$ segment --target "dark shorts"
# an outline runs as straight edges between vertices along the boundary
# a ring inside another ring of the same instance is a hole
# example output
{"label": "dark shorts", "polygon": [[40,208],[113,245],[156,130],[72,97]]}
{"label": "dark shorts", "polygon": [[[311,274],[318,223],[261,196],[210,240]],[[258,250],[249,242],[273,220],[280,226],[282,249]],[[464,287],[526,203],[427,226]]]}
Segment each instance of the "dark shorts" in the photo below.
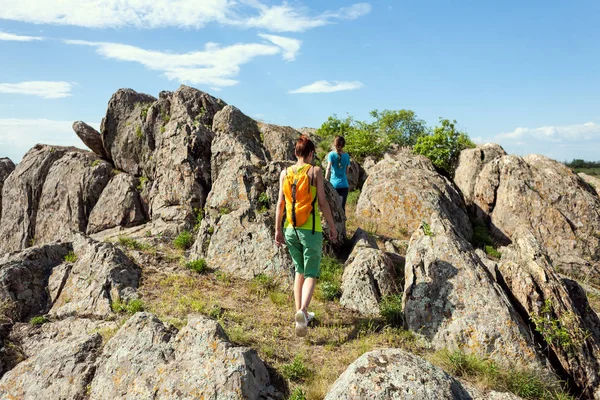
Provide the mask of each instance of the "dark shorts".
{"label": "dark shorts", "polygon": [[349,190],[349,188],[345,187],[347,188],[335,188],[335,189],[341,198],[342,200],[342,207],[345,212],[346,201],[348,196]]}

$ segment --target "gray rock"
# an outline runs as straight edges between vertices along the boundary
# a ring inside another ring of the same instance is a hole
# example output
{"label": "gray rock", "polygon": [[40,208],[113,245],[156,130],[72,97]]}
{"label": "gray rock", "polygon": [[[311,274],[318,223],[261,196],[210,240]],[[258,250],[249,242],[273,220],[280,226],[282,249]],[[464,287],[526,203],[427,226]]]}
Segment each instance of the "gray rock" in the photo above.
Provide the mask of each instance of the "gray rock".
{"label": "gray rock", "polygon": [[583,173],[578,173],[577,175],[595,190],[595,191],[600,197],[600,178]]}
{"label": "gray rock", "polygon": [[97,334],[84,334],[51,343],[40,349],[38,353],[27,359],[5,374],[0,381],[0,397],[6,399],[81,399],[85,398],[88,385],[95,371],[94,361],[102,343],[101,335]]}
{"label": "gray rock", "polygon": [[281,126],[263,123],[258,122],[258,126],[260,131],[260,137],[268,155],[271,160],[280,160],[295,161],[295,144],[301,133],[293,128],[286,126]]}
{"label": "gray rock", "polygon": [[467,241],[455,232],[454,227],[450,222],[433,214],[430,225],[430,235],[426,235],[422,229],[417,230],[412,236],[406,257],[403,309],[407,328],[423,335],[431,342],[434,348],[460,349],[466,352],[489,357],[501,362],[509,360],[514,363],[524,365],[536,365],[537,358],[532,339],[525,325],[498,284],[494,282],[488,271]]}
{"label": "gray rock", "polygon": [[262,394],[273,391],[266,368],[254,350],[232,346],[222,329],[216,321],[203,317],[190,317],[188,325],[178,332],[173,328],[167,328],[153,315],[145,313],[138,313],[131,318],[106,345],[99,360],[96,374],[91,384],[90,399],[149,399],[159,397],[163,399],[185,399],[202,398],[225,399],[259,399]]}
{"label": "gray rock", "polygon": [[88,218],[106,185],[110,181],[112,167],[107,161],[100,160],[95,154],[79,150],[67,153],[53,164],[47,175],[42,188],[35,224],[35,243],[46,243],[65,237],[70,236],[71,232],[85,232],[88,224]]}
{"label": "gray rock", "polygon": [[46,290],[48,279],[53,269],[60,264],[71,249],[71,245],[66,243],[60,243],[33,247],[17,253],[9,254],[0,259],[0,299],[2,306],[1,314],[12,322],[27,321],[32,317],[46,312],[48,308],[48,294]]}
{"label": "gray rock", "polygon": [[93,152],[104,159],[109,160],[109,158],[105,150],[100,133],[95,129],[89,125],[82,121],[75,121],[72,126],[73,130],[86,146]]}
{"label": "gray rock", "polygon": [[42,145],[36,145],[26,153],[22,160],[5,181],[2,193],[2,222],[0,226],[0,255],[8,252],[20,250],[35,243],[36,218],[43,185],[47,175],[53,163],[59,159],[70,150],[77,150],[73,148]]}
{"label": "gray rock", "polygon": [[364,185],[359,198],[356,211],[356,216],[360,225],[366,228],[377,227],[377,233],[392,237],[403,237],[411,233],[420,226],[423,221],[429,221],[430,215],[434,213],[440,213],[453,222],[458,232],[469,241],[472,235],[472,230],[462,197],[459,192],[450,181],[438,174],[429,160],[422,156],[414,155],[408,152],[401,152],[393,157],[388,155],[369,170],[369,176]]}
{"label": "gray rock", "polygon": [[502,147],[494,143],[486,143],[475,148],[463,150],[460,154],[458,165],[454,177],[454,182],[461,190],[467,206],[471,206],[473,203],[476,180],[484,166],[494,160],[507,154]]}
{"label": "gray rock", "polygon": [[546,249],[554,265],[559,271],[581,280],[589,280],[596,285],[600,284],[600,198],[591,192],[581,179],[563,164],[538,155],[530,155],[522,158],[515,156],[504,156],[487,163],[482,169],[476,180],[474,188],[473,204],[479,211],[479,217],[489,221],[491,232],[500,243],[508,244],[519,226],[531,227],[530,231]]}
{"label": "gray rock", "polygon": [[342,295],[340,299],[340,304],[347,308],[357,311],[364,315],[379,315],[379,302],[383,297],[400,293],[397,283],[397,279],[393,261],[385,252],[374,247],[370,247],[368,240],[353,240],[357,243],[346,263],[342,279]]}
{"label": "gray rock", "polygon": [[120,249],[109,243],[101,243],[77,233],[73,238],[73,250],[78,259],[68,268],[56,269],[49,280],[49,287],[58,289],[53,290],[52,307],[50,311],[50,315],[57,318],[64,318],[70,316],[97,318],[106,318],[112,315],[111,304],[117,300],[125,303],[137,297],[136,292],[139,282],[141,271]]}
{"label": "gray rock", "polygon": [[14,163],[10,159],[6,158],[0,158],[0,220],[1,222],[2,210],[2,191],[4,182],[9,175],[14,171],[15,167]]}
{"label": "gray rock", "polygon": [[138,190],[139,180],[125,173],[120,173],[112,178],[104,190],[89,216],[87,227],[87,234],[93,234],[108,229],[120,226],[126,228],[142,224],[146,219]]}
{"label": "gray rock", "polygon": [[364,354],[349,366],[347,370],[338,378],[326,396],[324,400],[348,400],[371,399],[375,400],[404,399],[422,400],[439,399],[472,399],[469,394],[460,383],[443,371],[422,358],[399,349],[383,349],[369,352]]}
{"label": "gray rock", "polygon": [[[525,228],[518,228],[513,235],[513,244],[503,249],[502,256],[498,269],[504,284],[521,309],[527,313],[526,318],[532,321],[535,330],[539,331],[545,342],[541,344],[560,365],[561,370],[568,374],[586,398],[600,399],[600,377],[597,373],[600,369],[600,332],[600,319],[590,310],[585,296],[570,296],[574,292],[583,292],[582,288],[568,288],[555,271],[543,247],[533,235]],[[567,336],[555,337],[559,331],[565,332]],[[578,286],[574,281],[571,286]]]}

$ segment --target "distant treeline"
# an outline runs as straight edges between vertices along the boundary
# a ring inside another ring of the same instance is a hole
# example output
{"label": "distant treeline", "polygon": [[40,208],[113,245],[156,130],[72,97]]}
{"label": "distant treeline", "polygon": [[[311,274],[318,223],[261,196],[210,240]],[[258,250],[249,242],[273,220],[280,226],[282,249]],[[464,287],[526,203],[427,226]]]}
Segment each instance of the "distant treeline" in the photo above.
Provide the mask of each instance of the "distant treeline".
{"label": "distant treeline", "polygon": [[565,165],[572,169],[591,168],[600,168],[600,161],[587,161],[580,159],[574,159],[570,162],[565,162]]}

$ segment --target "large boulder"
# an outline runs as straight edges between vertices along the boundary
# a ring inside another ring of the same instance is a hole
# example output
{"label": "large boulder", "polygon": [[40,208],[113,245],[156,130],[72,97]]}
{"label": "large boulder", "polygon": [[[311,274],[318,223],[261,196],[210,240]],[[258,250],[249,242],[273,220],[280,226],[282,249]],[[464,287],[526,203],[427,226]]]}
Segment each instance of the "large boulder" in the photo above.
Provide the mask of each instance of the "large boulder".
{"label": "large boulder", "polygon": [[65,236],[69,236],[72,232],[85,232],[88,224],[88,218],[106,185],[110,181],[112,167],[107,161],[100,160],[95,154],[79,150],[66,153],[63,157],[52,165],[44,181],[40,198],[38,211],[36,216],[34,241],[38,243],[47,243]]}
{"label": "large boulder", "polygon": [[97,333],[90,334],[84,333],[83,334],[60,341],[53,342],[39,349],[38,353],[27,359],[5,374],[0,381],[0,397],[6,399],[82,399],[86,397],[88,385],[95,370],[94,362],[102,344],[102,337]]}
{"label": "large boulder", "polygon": [[36,219],[43,186],[51,166],[68,152],[77,149],[73,148],[40,145],[36,145],[26,153],[22,160],[5,181],[2,193],[2,222],[0,226],[0,255],[8,252],[20,250],[34,243]]}
{"label": "large boulder", "polygon": [[87,234],[92,234],[119,226],[126,228],[142,224],[146,221],[146,218],[138,187],[140,185],[139,180],[126,173],[119,173],[110,180],[90,214],[87,226]]}
{"label": "large boulder", "polygon": [[73,123],[72,127],[77,136],[81,139],[84,144],[93,152],[104,159],[110,160],[105,150],[100,133],[95,129],[89,125],[82,121],[77,121]]}
{"label": "large boulder", "polygon": [[437,173],[429,160],[422,156],[414,155],[407,151],[402,151],[394,156],[387,155],[373,167],[369,169],[369,175],[364,185],[359,198],[356,211],[356,216],[360,225],[365,228],[376,227],[378,233],[392,237],[402,237],[415,231],[423,221],[428,221],[433,213],[438,213],[445,216],[455,225],[457,231],[466,239],[470,239],[472,235],[472,228],[466,212],[464,202],[460,193],[449,180]]}
{"label": "large boulder", "polygon": [[364,239],[364,233],[359,229],[355,235],[360,239],[353,240],[356,243],[346,263],[342,279],[342,295],[340,299],[340,304],[347,308],[355,310],[364,315],[379,315],[379,302],[383,297],[399,293],[395,268],[392,259],[383,251],[372,245],[369,239]]}
{"label": "large boulder", "polygon": [[69,243],[54,243],[30,248],[18,253],[8,254],[0,259],[0,296],[1,308],[0,313],[11,322],[26,321],[31,317],[47,312],[49,298],[46,288],[48,284],[48,278],[55,267],[62,263],[64,258],[72,248]]}
{"label": "large boulder", "polygon": [[4,182],[9,175],[13,172],[15,168],[15,164],[8,158],[0,158],[0,221],[2,214],[2,191]]}
{"label": "large boulder", "polygon": [[[526,313],[525,318],[532,321],[533,329],[538,332],[543,346],[552,356],[548,358],[554,361],[556,369],[569,376],[579,393],[583,393],[586,398],[600,399],[600,331],[600,319],[590,308],[585,296],[572,296],[571,292],[583,292],[581,288],[569,288],[555,271],[543,247],[529,230],[521,227],[513,235],[513,243],[502,250],[502,256],[498,266],[498,273],[503,284],[521,309]],[[573,281],[572,286],[579,286]]]}
{"label": "large boulder", "polygon": [[347,369],[335,382],[326,396],[324,400],[339,400],[370,399],[376,400],[403,399],[426,400],[434,399],[463,400],[473,399],[461,384],[445,372],[424,359],[400,349],[383,349],[369,352],[364,354],[350,365]]}
{"label": "large boulder", "polygon": [[458,349],[503,362],[507,360],[524,365],[535,365],[537,358],[535,348],[527,326],[513,307],[501,288],[493,279],[469,243],[455,231],[453,224],[437,215],[432,215],[430,225],[416,231],[411,238],[406,257],[403,309],[406,327],[423,335],[436,348]]}
{"label": "large boulder", "polygon": [[459,162],[454,177],[454,182],[461,190],[467,205],[472,205],[476,180],[484,166],[490,162],[507,154],[502,147],[494,143],[487,143],[473,148],[464,150],[460,153]]}
{"label": "large boulder", "polygon": [[301,133],[293,128],[288,126],[281,126],[263,123],[258,122],[258,126],[260,131],[260,138],[265,148],[268,155],[271,160],[280,160],[295,161],[295,144]]}
{"label": "large boulder", "polygon": [[[555,267],[576,279],[589,280],[596,285],[600,285],[600,200],[579,177],[563,164],[539,155],[530,155],[523,157],[506,155],[495,159],[484,165],[475,181],[472,198],[466,200],[477,210],[480,218],[487,222],[497,241],[504,244],[508,244],[519,226],[531,227],[530,231],[546,249]],[[467,194],[467,189],[461,188]]]}
{"label": "large boulder", "polygon": [[254,350],[232,346],[223,330],[216,321],[203,317],[190,316],[187,326],[178,332],[173,328],[168,328],[153,315],[146,313],[138,313],[128,320],[111,340],[105,346],[100,357],[95,377],[91,383],[90,399],[153,398],[157,396],[163,399],[191,399],[204,398],[227,399],[256,399],[274,392],[267,369]]}
{"label": "large boulder", "polygon": [[578,176],[594,189],[596,193],[600,196],[600,179],[596,176],[589,175],[584,173],[578,173]]}
{"label": "large boulder", "polygon": [[137,297],[136,292],[142,271],[121,250],[111,243],[104,243],[98,242],[81,234],[76,234],[73,238],[73,252],[77,258],[75,262],[65,262],[62,268],[56,268],[49,280],[49,288],[52,307],[49,314],[58,318],[63,318],[74,315],[82,317],[99,318],[107,318],[112,314],[111,305],[117,301],[125,303]]}
{"label": "large boulder", "polygon": [[214,115],[225,105],[222,101],[191,87],[181,86],[176,92],[161,92],[158,100],[151,96],[140,94],[130,89],[121,89],[114,94],[109,103],[107,113],[101,125],[101,134],[105,149],[117,168],[140,178],[147,193],[148,213],[155,226],[157,232],[176,233],[182,229],[191,227],[194,222],[195,209],[202,209],[211,187],[210,175],[211,143],[214,135],[211,130]]}

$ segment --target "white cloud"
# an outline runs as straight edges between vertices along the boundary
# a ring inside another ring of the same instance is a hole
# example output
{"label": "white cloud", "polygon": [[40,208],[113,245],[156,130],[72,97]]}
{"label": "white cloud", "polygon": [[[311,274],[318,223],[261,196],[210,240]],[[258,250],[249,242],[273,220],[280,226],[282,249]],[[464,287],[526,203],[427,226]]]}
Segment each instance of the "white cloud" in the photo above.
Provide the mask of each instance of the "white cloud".
{"label": "white cloud", "polygon": [[62,98],[71,96],[72,83],[61,81],[26,81],[28,82],[12,83],[0,83],[0,93],[18,94],[33,95],[49,99]]}
{"label": "white cloud", "polygon": [[320,80],[308,85],[299,88],[294,90],[289,91],[289,93],[326,93],[349,90],[355,90],[364,87],[364,84],[358,81],[334,81],[330,82],[325,80]]}
{"label": "white cloud", "polygon": [[37,41],[44,40],[44,37],[18,35],[0,31],[0,41],[18,41],[22,42],[33,41]]}
{"label": "white cloud", "polygon": [[65,43],[95,47],[98,54],[108,58],[124,61],[137,62],[152,70],[162,71],[168,79],[186,83],[211,85],[217,87],[233,86],[239,82],[234,78],[240,73],[240,66],[259,56],[277,55],[283,51],[277,46],[259,43],[239,44],[223,47],[215,43],[206,43],[204,51],[197,51],[181,54],[141,49],[137,47],[118,43],[91,42],[76,40],[66,40]]}
{"label": "white cloud", "polygon": [[280,47],[283,51],[282,55],[284,60],[289,61],[293,61],[296,57],[299,52],[302,42],[301,40],[274,35],[260,34],[258,35],[263,38]]}
{"label": "white cloud", "polygon": [[297,7],[284,2],[280,5],[268,6],[257,0],[155,0],[151,2],[136,0],[63,0],[59,2],[54,1],[24,0],[8,2],[4,0],[0,10],[0,19],[4,19],[43,24],[71,25],[92,28],[119,28],[123,27],[150,28],[169,27],[200,28],[212,22],[243,27],[252,27],[278,32],[298,32],[333,23],[342,20],[353,20],[370,12],[371,6],[367,3],[359,3],[333,11],[315,14],[305,7]]}
{"label": "white cloud", "polygon": [[[86,148],[73,131],[72,126],[73,121],[60,121],[44,119],[0,119],[0,157],[10,157],[15,163],[20,161],[23,156],[27,151],[38,143]],[[98,129],[100,123],[95,123],[91,125]]]}
{"label": "white cloud", "polygon": [[496,140],[503,140],[508,139],[515,140],[519,139],[522,143],[531,140],[555,143],[574,141],[600,140],[600,125],[592,122],[586,124],[563,126],[548,126],[536,128],[526,128],[520,127],[515,129],[513,132],[503,133],[496,135]]}

